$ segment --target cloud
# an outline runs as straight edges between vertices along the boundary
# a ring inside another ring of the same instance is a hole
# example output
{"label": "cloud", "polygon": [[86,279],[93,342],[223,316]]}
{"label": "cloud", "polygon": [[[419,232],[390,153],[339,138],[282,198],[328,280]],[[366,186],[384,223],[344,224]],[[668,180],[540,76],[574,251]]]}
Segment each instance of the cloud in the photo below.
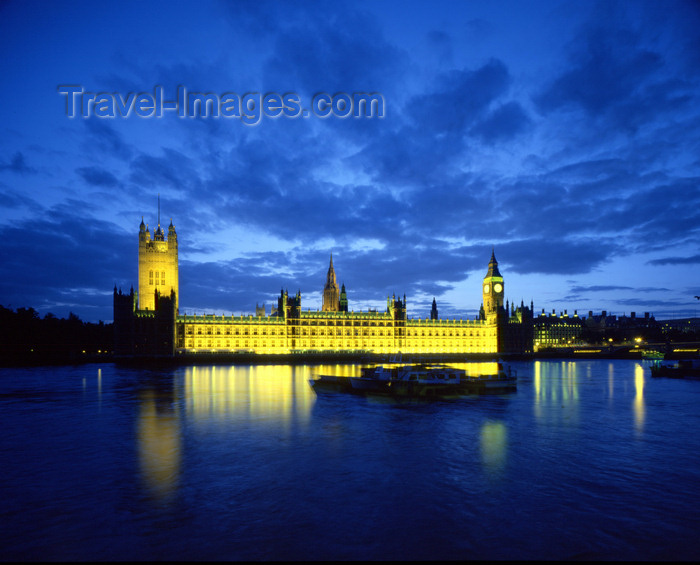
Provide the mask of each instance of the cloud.
{"label": "cloud", "polygon": [[89,150],[95,149],[105,155],[112,157],[117,157],[123,160],[129,160],[134,152],[134,150],[123,138],[107,121],[96,118],[92,118],[83,120],[87,133],[84,144]]}
{"label": "cloud", "polygon": [[589,286],[576,286],[571,288],[570,291],[574,293],[589,292],[608,292],[614,290],[633,290],[633,287],[626,286],[608,285],[593,285]]}
{"label": "cloud", "polygon": [[274,51],[265,64],[264,79],[266,88],[277,91],[293,90],[308,94],[319,92],[380,92],[388,97],[400,87],[402,71],[406,68],[407,59],[403,52],[384,38],[382,30],[373,19],[366,14],[346,6],[333,7],[326,5],[318,12],[319,5],[303,8],[305,18],[292,20],[289,24],[279,27],[274,39]]}
{"label": "cloud", "polygon": [[[371,178],[375,186],[388,188],[394,194],[408,191],[407,195],[417,195],[422,191],[432,191],[434,187],[447,186],[454,187],[465,175],[465,169],[473,163],[469,143],[480,140],[482,136],[488,135],[486,120],[493,120],[493,138],[520,131],[524,125],[515,116],[515,106],[507,105],[490,115],[492,105],[499,105],[501,98],[507,95],[512,78],[503,61],[492,59],[474,69],[454,69],[437,74],[425,90],[417,92],[406,100],[397,116],[385,121],[375,135],[365,138],[365,142],[350,159],[349,164],[355,165]],[[470,132],[474,127],[479,134],[470,139]],[[480,130],[477,125],[484,123]]]}
{"label": "cloud", "polygon": [[689,264],[700,264],[700,254],[686,257],[667,257],[648,261],[647,263],[651,265],[666,265]]}
{"label": "cloud", "polygon": [[[185,309],[201,309],[212,308],[228,312],[251,312],[255,302],[269,304],[276,299],[281,288],[294,293],[301,289],[303,307],[320,308],[321,292],[325,282],[330,252],[296,247],[286,252],[251,252],[234,260],[199,263],[180,260],[181,306]],[[421,246],[399,245],[380,250],[340,250],[333,255],[338,284],[345,284],[351,308],[358,309],[381,306],[389,294],[407,295],[412,305],[454,289],[457,283],[468,279],[470,270],[479,269],[485,272],[490,251],[483,247],[465,248],[427,242]],[[480,284],[474,282],[473,304],[478,305]]]}
{"label": "cloud", "polygon": [[491,144],[507,140],[524,131],[530,126],[532,122],[521,105],[518,102],[512,101],[502,105],[493,111],[485,118],[479,122],[471,129],[470,133],[474,134],[486,143]]}
{"label": "cloud", "polygon": [[29,209],[38,210],[42,208],[38,202],[22,193],[3,186],[0,190],[0,208],[7,210],[12,209],[18,209],[22,208]]}
{"label": "cloud", "polygon": [[476,70],[459,69],[443,73],[435,79],[436,86],[427,93],[415,96],[409,103],[410,119],[423,130],[430,133],[462,134],[483,116],[491,103],[506,92],[511,80],[507,67],[503,62],[497,59],[492,59]]}
{"label": "cloud", "polygon": [[499,255],[510,272],[525,274],[531,273],[550,274],[568,274],[587,273],[603,264],[617,249],[617,245],[611,241],[600,239],[577,238],[569,241],[565,240],[561,241],[546,239],[525,239],[499,244]]}
{"label": "cloud", "polygon": [[480,18],[472,18],[465,22],[464,27],[467,34],[470,38],[479,39],[486,37],[494,31],[494,25],[490,22]]}
{"label": "cloud", "polygon": [[137,185],[153,187],[152,190],[162,187],[166,187],[178,190],[189,188],[195,192],[199,183],[199,176],[195,170],[195,166],[186,155],[178,151],[163,147],[161,156],[154,156],[142,153],[135,157],[130,164],[130,180]]}
{"label": "cloud", "polygon": [[596,292],[606,292],[618,290],[641,292],[655,292],[662,291],[666,292],[670,289],[662,287],[636,287],[612,285],[591,285],[589,286],[574,286],[569,290],[573,293]]}
{"label": "cloud", "polygon": [[77,169],[76,172],[89,184],[95,186],[114,187],[118,185],[119,181],[113,174],[106,170],[99,167],[82,167]]}
{"label": "cloud", "polygon": [[594,123],[599,145],[602,135],[609,138],[647,133],[643,128],[662,127],[679,112],[696,112],[698,58],[691,55],[683,45],[686,41],[696,44],[697,40],[689,30],[698,19],[698,12],[680,4],[673,10],[659,10],[650,4],[640,12],[623,3],[602,2],[593,5],[590,21],[581,25],[569,44],[565,60],[557,73],[534,93],[532,98],[541,114],[551,118],[554,112],[582,112],[584,117],[582,125]]}
{"label": "cloud", "polygon": [[42,217],[0,226],[0,239],[4,242],[0,249],[0,296],[5,306],[11,304],[15,307],[32,306],[41,311],[64,315],[76,305],[92,305],[95,309],[94,315],[106,321],[112,318],[111,291],[115,284],[125,284],[133,262],[133,239],[109,222],[91,220],[85,214],[86,206],[82,203],[79,207],[68,205],[47,210]]}
{"label": "cloud", "polygon": [[[111,215],[138,223],[144,207],[155,212],[157,193],[180,231],[183,304],[250,311],[254,302],[277,294],[280,285],[303,289],[305,302],[319,300],[330,250],[335,251],[338,273],[356,304],[382,301],[388,292],[406,293],[415,304],[457,290],[473,271],[485,269],[492,244],[509,273],[545,273],[564,295],[572,284],[559,275],[602,273],[619,258],[654,251],[659,258],[642,265],[645,276],[664,265],[700,263],[672,247],[697,245],[700,234],[698,56],[694,17],[686,4],[673,11],[644,4],[637,8],[593,6],[591,18],[546,37],[547,54],[535,61],[512,51],[499,14],[455,7],[448,23],[436,28],[435,20],[419,21],[407,6],[389,22],[381,20],[386,10],[372,5],[234,2],[218,5],[214,20],[206,8],[192,15],[177,6],[163,16],[161,34],[177,38],[176,25],[189,17],[208,24],[202,34],[194,24],[186,40],[160,45],[103,42],[95,67],[74,66],[78,75],[103,89],[124,92],[148,90],[160,82],[169,93],[180,83],[201,91],[250,90],[338,91],[377,90],[385,95],[387,112],[383,120],[327,119],[264,120],[254,128],[226,119],[194,119],[62,120],[60,139],[51,129],[4,138],[0,166],[4,178],[0,195],[6,240],[27,262],[13,264],[17,272],[34,273],[44,257],[21,246],[18,229],[47,229],[51,253],[84,253],[77,241],[106,239],[76,224]],[[110,226],[109,249],[118,248],[124,278],[134,278],[133,238]],[[65,267],[52,256],[45,262],[71,290],[105,283],[76,263],[76,272],[87,277],[84,285],[59,271]],[[571,291],[595,295],[631,290],[578,279]],[[82,263],[110,272],[88,242]],[[54,301],[60,298],[47,278],[38,273]],[[658,282],[648,282],[646,294],[665,291]],[[64,21],[60,33],[83,32]],[[25,214],[49,212],[32,224]],[[263,254],[261,240],[280,246]],[[488,53],[485,39],[503,46]],[[70,208],[89,211],[81,221]],[[236,257],[219,262],[225,248]],[[111,290],[116,271],[103,279]]]}
{"label": "cloud", "polygon": [[431,30],[426,36],[429,44],[436,53],[439,65],[444,65],[452,63],[454,55],[452,41],[451,37],[443,31],[439,30]]}
{"label": "cloud", "polygon": [[26,174],[36,173],[36,169],[28,165],[22,152],[17,151],[12,158],[4,164],[0,164],[0,171],[7,171],[23,175]]}
{"label": "cloud", "polygon": [[578,106],[591,116],[595,117],[615,111],[622,112],[624,108],[631,104],[635,105],[640,102],[639,91],[663,65],[662,56],[642,46],[640,37],[630,30],[593,27],[584,30],[574,39],[566,70],[536,97],[536,102],[541,111],[548,112],[568,106]]}

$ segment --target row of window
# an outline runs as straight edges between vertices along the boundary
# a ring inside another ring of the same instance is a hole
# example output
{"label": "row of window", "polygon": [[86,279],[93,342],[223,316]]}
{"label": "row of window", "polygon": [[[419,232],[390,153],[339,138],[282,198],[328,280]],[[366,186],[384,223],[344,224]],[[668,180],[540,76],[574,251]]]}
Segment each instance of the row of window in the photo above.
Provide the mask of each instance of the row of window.
{"label": "row of window", "polygon": [[[178,347],[195,348],[259,348],[273,349],[286,347],[284,340],[234,340],[228,339],[224,340],[212,339],[187,339],[179,343]],[[302,348],[358,348],[363,347],[378,348],[392,348],[394,344],[386,341],[345,340],[339,343],[329,342],[322,340],[299,339],[295,346]],[[423,341],[419,343],[408,343],[404,346],[409,349],[431,350],[440,349],[460,349],[464,348],[452,343],[445,344],[439,341]],[[471,350],[482,351],[486,349],[486,342],[481,341],[468,344]]]}
{"label": "row of window", "polygon": [[149,270],[149,285],[161,286],[166,284],[166,280],[165,271],[157,271]]}
{"label": "row of window", "polygon": [[[185,325],[185,335],[269,335],[286,335],[286,326],[278,328],[257,327],[239,326],[217,326]],[[361,335],[365,336],[394,337],[393,329],[381,330],[371,330],[363,329],[361,334],[359,328],[329,329],[311,329],[301,328],[300,336],[309,336],[348,337]],[[406,330],[406,337],[486,337],[490,334],[485,330],[468,330],[458,330],[446,329],[431,331],[433,330],[421,330]]]}
{"label": "row of window", "polygon": [[[189,336],[196,334],[197,335],[257,335],[268,336],[268,327],[259,328],[254,325],[252,329],[247,326],[222,326],[208,327],[197,326],[195,331],[195,326],[187,325],[185,328],[185,334]],[[278,335],[285,335],[285,328],[269,328],[269,335],[273,336]]]}
{"label": "row of window", "polygon": [[[393,319],[383,321],[367,320],[349,319],[341,320],[309,319],[301,318],[296,325],[307,326],[367,326],[390,327],[394,327],[395,323]],[[419,325],[422,327],[431,327],[443,325],[443,321],[431,322],[411,319],[408,324],[415,325]],[[456,325],[469,324],[474,324],[474,322],[464,321],[460,320]],[[444,325],[451,322],[445,320]]]}
{"label": "row of window", "polygon": [[[423,321],[419,320],[415,324],[412,319],[407,323],[395,324],[395,321],[390,319],[385,321],[364,320],[355,318],[342,320],[306,319],[303,318],[298,320],[292,320],[292,326],[317,326],[322,328],[345,327],[376,327],[392,329],[396,327],[402,327],[415,332],[420,331],[452,331],[463,332],[477,324],[473,322],[466,322],[463,327],[461,321],[455,326],[451,324],[431,323],[426,325]],[[164,284],[165,278],[165,273],[161,271],[161,284]],[[153,279],[153,271],[149,271],[150,278]],[[156,280],[158,280],[158,272],[155,272]]]}

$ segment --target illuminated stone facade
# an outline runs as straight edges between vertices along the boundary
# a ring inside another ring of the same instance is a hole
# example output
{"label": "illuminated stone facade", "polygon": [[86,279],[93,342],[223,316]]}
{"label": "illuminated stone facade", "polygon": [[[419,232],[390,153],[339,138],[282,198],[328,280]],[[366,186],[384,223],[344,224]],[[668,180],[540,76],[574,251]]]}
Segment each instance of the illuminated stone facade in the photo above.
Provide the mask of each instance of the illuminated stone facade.
{"label": "illuminated stone facade", "polygon": [[157,295],[170,296],[174,292],[175,308],[178,311],[179,289],[178,258],[178,245],[176,232],[171,220],[168,230],[167,240],[159,222],[151,237],[150,231],[142,220],[139,231],[138,270],[138,309],[152,311],[156,310]]}
{"label": "illuminated stone facade", "polygon": [[[276,316],[225,316],[209,315],[177,317],[176,349],[185,352],[205,351],[210,353],[243,352],[270,354],[348,352],[387,354],[400,353],[433,354],[450,353],[494,353],[498,351],[499,335],[499,312],[502,308],[503,283],[493,254],[484,285],[484,300],[487,305],[484,319],[469,320],[428,318],[407,318],[406,298],[388,297],[385,311],[348,311],[345,291],[338,299],[338,290],[332,257],[324,289],[322,310],[302,310],[301,292],[291,297],[285,290],[280,293]],[[495,280],[501,283],[501,288],[492,288]]]}
{"label": "illuminated stone facade", "polygon": [[390,297],[386,311],[331,312],[300,310],[301,294],[290,299],[285,292],[281,299],[290,303],[282,316],[228,316],[206,315],[177,317],[177,348],[190,352],[205,351],[213,353],[242,352],[277,354],[312,352],[425,353],[496,353],[498,328],[496,323],[479,320],[445,319],[440,320],[422,319],[407,319],[404,301]]}
{"label": "illuminated stone facade", "polygon": [[[160,226],[154,233],[153,239],[142,221],[139,234],[139,285],[138,302],[133,292],[128,295],[115,291],[115,342],[120,344],[117,352],[125,355],[147,353],[149,343],[158,344],[158,354],[243,353],[278,355],[303,353],[448,354],[496,353],[505,351],[509,316],[503,305],[503,279],[493,252],[482,286],[483,301],[480,316],[472,320],[438,318],[436,304],[430,318],[408,318],[406,298],[388,297],[385,311],[349,311],[345,286],[339,292],[332,257],[323,292],[323,310],[302,310],[301,292],[291,297],[284,289],[280,294],[277,305],[268,316],[263,309],[258,309],[255,316],[193,315],[178,315],[178,293],[177,237],[171,221],[166,241]],[[167,309],[167,314],[160,315],[159,299]],[[170,319],[172,327],[165,327]]]}

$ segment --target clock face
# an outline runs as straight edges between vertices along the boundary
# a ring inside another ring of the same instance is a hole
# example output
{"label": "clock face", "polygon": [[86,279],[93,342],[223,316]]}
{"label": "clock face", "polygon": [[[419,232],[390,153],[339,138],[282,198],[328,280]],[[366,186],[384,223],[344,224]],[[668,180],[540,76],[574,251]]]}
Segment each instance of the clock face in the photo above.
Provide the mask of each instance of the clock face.
{"label": "clock face", "polygon": [[503,289],[502,285],[500,283],[496,283],[494,286],[494,290],[496,293],[500,293]]}
{"label": "clock face", "polygon": [[489,293],[489,288],[490,288],[488,284],[485,284],[484,287],[484,293]]}

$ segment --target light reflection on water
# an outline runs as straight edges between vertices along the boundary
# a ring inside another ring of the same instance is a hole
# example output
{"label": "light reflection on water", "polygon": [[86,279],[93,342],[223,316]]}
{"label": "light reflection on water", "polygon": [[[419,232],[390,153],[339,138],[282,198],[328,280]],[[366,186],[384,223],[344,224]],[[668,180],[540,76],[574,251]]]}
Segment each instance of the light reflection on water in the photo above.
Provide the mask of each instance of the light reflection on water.
{"label": "light reflection on water", "polygon": [[551,362],[534,361],[535,401],[537,405],[560,403],[564,405],[573,404],[578,401],[579,391],[579,362],[565,361]]}
{"label": "light reflection on water", "polygon": [[634,371],[634,376],[635,394],[633,406],[636,430],[640,432],[643,431],[645,416],[644,391],[644,369],[640,363],[636,363]]}
{"label": "light reflection on water", "polygon": [[[517,393],[426,402],[313,391],[308,382],[317,373],[359,375],[359,366],[203,366],[156,370],[127,369],[109,365],[42,369],[0,370],[0,408],[5,428],[0,440],[4,479],[0,486],[2,530],[0,537],[6,559],[200,559],[581,559],[695,558],[700,554],[696,533],[700,527],[700,438],[700,382],[651,379],[645,363],[621,361],[549,361],[513,364],[520,378]],[[491,363],[466,368],[490,373],[496,365]],[[425,523],[440,523],[440,529],[425,528]]]}
{"label": "light reflection on water", "polygon": [[[595,365],[591,363],[567,361],[535,361],[533,378],[534,390],[535,415],[539,419],[554,415],[559,416],[566,414],[568,418],[578,417],[577,407],[582,383],[590,382],[592,378],[592,370]],[[645,400],[644,396],[645,378],[645,365],[641,362],[630,362],[625,366],[613,361],[597,361],[598,366],[605,366],[607,377],[606,395],[608,399],[608,406],[613,406],[616,388],[627,389],[630,375],[629,366],[633,366],[633,376],[634,396],[632,404],[635,429],[639,432],[643,432],[645,417]],[[543,411],[543,407],[558,407],[563,410]],[[616,387],[616,376],[619,380]]]}
{"label": "light reflection on water", "polygon": [[481,455],[485,473],[490,476],[499,474],[505,469],[507,453],[507,428],[503,422],[496,422],[486,421],[481,428],[480,440]]}
{"label": "light reflection on water", "polygon": [[184,376],[185,390],[185,406],[188,417],[194,422],[202,420],[223,420],[240,416],[251,418],[272,420],[283,425],[288,425],[292,417],[301,420],[308,420],[309,413],[314,400],[314,395],[310,393],[308,383],[310,372],[309,367],[273,366],[260,366],[230,367],[192,367],[185,369]]}
{"label": "light reflection on water", "polygon": [[141,475],[145,485],[155,497],[166,500],[172,498],[176,493],[179,479],[182,454],[181,450],[180,425],[177,405],[158,403],[156,396],[152,390],[144,390],[139,393],[139,413],[137,423],[137,440]]}

